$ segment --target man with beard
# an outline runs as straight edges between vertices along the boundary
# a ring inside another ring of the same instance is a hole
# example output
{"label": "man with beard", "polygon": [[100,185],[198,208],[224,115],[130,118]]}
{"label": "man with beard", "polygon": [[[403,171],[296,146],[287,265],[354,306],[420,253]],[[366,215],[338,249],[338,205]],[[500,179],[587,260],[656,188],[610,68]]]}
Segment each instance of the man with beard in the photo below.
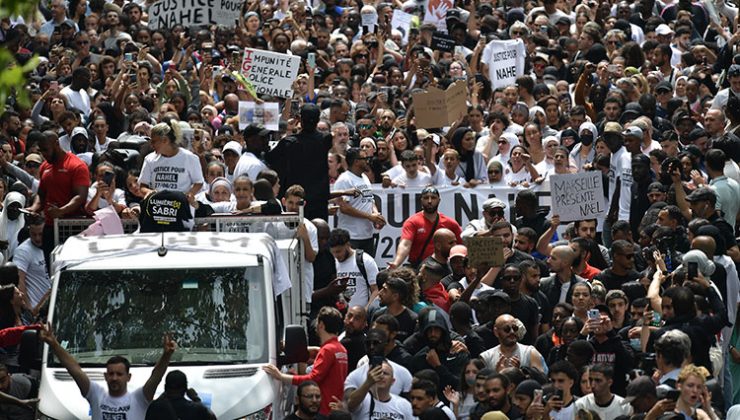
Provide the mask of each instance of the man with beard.
{"label": "man with beard", "polygon": [[442,267],[445,272],[443,277],[448,276],[451,272],[448,266],[448,261],[451,249],[456,245],[456,238],[454,233],[448,229],[444,228],[440,228],[434,233],[432,241],[434,248],[434,252],[424,260],[423,264],[434,262],[438,263]]}
{"label": "man with beard", "polygon": [[73,70],[71,84],[60,91],[60,93],[66,97],[69,105],[82,111],[87,118],[91,110],[90,97],[87,91],[89,89],[91,82],[91,75],[90,71],[87,67],[81,66]]}
{"label": "man with beard", "polygon": [[483,203],[482,207],[483,209],[481,218],[469,221],[462,233],[462,238],[466,238],[485,233],[488,231],[493,223],[504,219],[506,204],[498,198],[489,198]]}
{"label": "man with beard", "polygon": [[549,303],[553,306],[560,302],[566,302],[571,303],[572,287],[577,281],[587,281],[573,272],[573,264],[577,254],[567,245],[561,245],[553,248],[547,261],[552,275],[546,278],[541,279],[540,286],[540,290],[547,296]]}
{"label": "man with beard", "polygon": [[449,275],[442,279],[441,283],[449,290],[449,286],[453,283],[458,282],[466,276],[465,270],[467,263],[467,247],[464,245],[454,245],[449,252],[448,263],[451,273]]}
{"label": "man with beard", "polygon": [[383,361],[379,365],[375,366],[367,373],[367,378],[357,390],[348,398],[348,409],[352,414],[352,418],[357,420],[374,419],[413,419],[411,404],[405,399],[391,392],[391,388],[395,381],[394,374],[394,369],[387,361]]}
{"label": "man with beard", "polygon": [[[527,260],[535,260],[532,256],[524,253],[513,247],[513,243],[514,235],[513,236],[514,227],[506,220],[502,219],[497,221],[492,224],[489,231],[491,236],[500,238],[503,245],[504,264],[518,264]],[[494,270],[493,268],[488,272],[487,276],[491,274]]]}
{"label": "man with beard", "polygon": [[629,222],[632,232],[633,238],[639,237],[639,226],[641,221],[651,204],[648,195],[653,178],[650,168],[650,158],[642,154],[633,154],[631,165],[633,182],[631,188],[631,201]]}
{"label": "man with beard", "polygon": [[0,133],[5,140],[10,144],[12,151],[12,160],[8,160],[10,164],[14,160],[21,160],[22,156],[25,151],[25,145],[18,137],[21,131],[22,126],[19,114],[14,111],[5,111],[0,117]]}
{"label": "man with beard", "polygon": [[338,338],[340,342],[347,350],[348,366],[349,371],[354,370],[358,362],[365,354],[365,330],[367,327],[367,312],[363,306],[351,306],[347,312],[344,319],[344,332]]}
{"label": "man with beard", "polygon": [[511,314],[523,322],[527,332],[521,342],[525,344],[533,345],[538,335],[539,312],[539,308],[535,300],[526,294],[521,293],[521,285],[523,282],[523,276],[520,268],[516,265],[510,264],[505,267],[497,285],[509,296],[511,304]]}
{"label": "man with beard", "polygon": [[416,379],[412,387],[410,398],[414,416],[420,416],[428,410],[436,407],[442,410],[448,419],[452,420],[456,419],[451,409],[438,399],[438,393],[433,382],[426,379]]}
{"label": "man with beard", "polygon": [[431,309],[420,319],[420,329],[424,346],[413,356],[410,366],[410,372],[415,373],[425,369],[431,369],[437,372],[440,378],[440,390],[447,386],[457,387],[462,370],[469,360],[469,355],[462,344],[457,343],[453,346],[447,324],[439,309]]}
{"label": "man with beard", "polygon": [[520,289],[521,293],[530,297],[535,300],[539,308],[538,313],[540,314],[539,325],[540,325],[539,332],[543,332],[549,330],[554,308],[550,304],[546,295],[539,290],[541,274],[541,270],[538,264],[534,261],[527,260],[519,264],[519,268],[523,276],[523,280],[520,285]]}
{"label": "man with beard", "polygon": [[611,224],[618,220],[629,220],[632,177],[631,170],[631,154],[624,146],[624,138],[622,132],[621,127],[618,123],[610,122],[605,125],[604,132],[604,138],[608,147],[612,154],[610,162],[609,181],[609,191],[611,195],[609,198],[609,210],[603,231],[604,243],[607,247],[611,245]]}
{"label": "man with beard", "polygon": [[378,129],[382,134],[383,139],[389,134],[393,127],[396,121],[396,117],[394,112],[390,109],[384,109],[378,119]]}
{"label": "man with beard", "polygon": [[499,373],[494,373],[487,376],[485,382],[485,388],[486,400],[478,403],[471,413],[471,418],[480,418],[486,413],[493,411],[499,411],[506,415],[508,419],[517,419],[523,417],[517,407],[511,403],[510,395],[513,390],[513,385],[507,377]]}
{"label": "man with beard", "polygon": [[431,255],[434,251],[432,240],[434,234],[438,229],[447,228],[455,234],[457,244],[462,242],[460,236],[462,229],[455,220],[439,212],[440,195],[436,187],[425,187],[421,193],[421,199],[422,211],[415,214],[407,219],[403,224],[401,238],[394,260],[388,264],[389,268],[397,268],[408,258],[410,263],[417,266],[427,257]]}
{"label": "man with beard", "polygon": [[542,364],[543,359],[539,352],[532,346],[518,343],[519,337],[519,320],[509,314],[504,314],[497,318],[494,325],[494,333],[498,339],[500,344],[480,354],[480,358],[485,362],[487,366],[499,372],[506,368],[511,367],[521,368],[526,367],[535,368],[541,372],[545,372]]}
{"label": "man with beard", "polygon": [[404,366],[390,359],[385,350],[388,344],[389,337],[384,329],[372,329],[368,331],[365,343],[367,355],[362,358],[355,369],[349,373],[345,381],[344,386],[345,398],[347,402],[352,401],[359,402],[364,394],[361,390],[364,381],[367,379],[369,372],[376,368],[381,360],[391,365],[393,372],[394,380],[390,387],[390,392],[395,395],[403,396],[407,396],[411,389],[412,383],[412,375]]}
{"label": "man with beard", "polygon": [[636,251],[633,244],[624,240],[615,240],[612,245],[612,266],[604,270],[593,278],[603,284],[607,291],[621,289],[622,285],[629,282],[640,279],[640,273],[634,269],[635,255]]}
{"label": "man with beard", "polygon": [[318,413],[321,403],[321,394],[319,386],[315,381],[305,381],[299,385],[296,392],[295,401],[296,411],[285,418],[285,420],[319,420],[326,418]]}
{"label": "man with beard", "polygon": [[328,212],[327,203],[330,198],[327,155],[332,146],[332,135],[318,132],[316,128],[319,121],[320,110],[317,105],[309,103],[302,106],[300,114],[302,130],[295,136],[288,136],[282,139],[267,155],[267,161],[280,175],[280,185],[284,188],[298,183],[304,188],[306,195],[305,217],[309,219],[318,218],[328,220]]}
{"label": "man with beard", "polygon": [[376,154],[370,161],[370,167],[375,178],[374,182],[378,182],[382,181],[382,174],[391,169],[392,166],[390,158],[390,153],[389,143],[384,139],[377,139],[376,142],[377,149]]}

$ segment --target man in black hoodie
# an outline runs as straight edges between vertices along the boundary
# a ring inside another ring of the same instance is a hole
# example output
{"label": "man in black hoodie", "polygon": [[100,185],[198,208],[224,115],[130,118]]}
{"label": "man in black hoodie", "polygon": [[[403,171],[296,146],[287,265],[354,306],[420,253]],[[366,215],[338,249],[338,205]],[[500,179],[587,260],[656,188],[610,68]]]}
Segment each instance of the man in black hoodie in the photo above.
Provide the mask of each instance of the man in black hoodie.
{"label": "man in black hoodie", "polygon": [[425,346],[413,356],[410,366],[412,374],[425,369],[432,369],[440,375],[440,391],[449,385],[454,388],[458,386],[461,373],[469,359],[469,352],[457,343],[453,346],[447,324],[438,309],[432,309],[420,318],[420,330]]}
{"label": "man in black hoodie", "polygon": [[633,368],[633,357],[630,350],[626,347],[612,327],[612,316],[608,308],[604,305],[597,305],[596,308],[600,313],[600,318],[596,319],[590,319],[585,325],[583,331],[589,331],[589,341],[592,345],[594,349],[594,353],[592,361],[593,364],[604,364],[610,366],[614,369],[613,381],[611,387],[611,392],[620,395],[625,395],[627,383],[627,375]]}

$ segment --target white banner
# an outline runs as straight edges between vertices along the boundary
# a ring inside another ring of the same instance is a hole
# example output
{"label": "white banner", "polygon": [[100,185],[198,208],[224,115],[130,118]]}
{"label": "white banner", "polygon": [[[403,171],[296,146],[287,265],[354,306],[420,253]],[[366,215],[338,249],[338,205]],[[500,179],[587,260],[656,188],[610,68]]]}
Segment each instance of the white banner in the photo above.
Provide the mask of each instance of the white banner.
{"label": "white banner", "polygon": [[[422,189],[382,188],[380,184],[374,184],[372,190],[376,205],[381,213],[385,217],[387,224],[378,232],[379,236],[375,258],[380,268],[384,268],[393,259],[400,239],[403,222],[412,215],[422,210],[420,202]],[[506,216],[507,220],[511,220],[512,212],[517,193],[525,188],[505,187],[493,187],[482,185],[475,188],[451,187],[439,187],[440,199],[439,211],[447,216],[455,219],[460,225],[464,229],[469,221],[482,217],[482,203],[490,197],[496,197],[507,203]],[[550,185],[546,182],[540,185],[529,188],[537,194],[540,207],[550,207]],[[329,223],[330,227],[337,228],[337,217],[330,216]]]}
{"label": "white banner", "polygon": [[391,28],[399,30],[403,35],[403,45],[399,45],[399,47],[405,46],[408,42],[409,31],[410,31],[412,24],[412,20],[414,15],[404,12],[398,9],[394,9],[391,21]]}
{"label": "white banner", "polygon": [[565,222],[588,219],[593,219],[605,216],[607,211],[603,188],[602,175],[600,171],[588,171],[580,173],[561,175],[551,175],[550,180],[552,195],[552,212],[560,217],[561,222]]}
{"label": "white banner", "polygon": [[148,25],[149,29],[171,28],[180,23],[186,27],[216,24],[234,27],[235,23],[239,18],[242,2],[238,0],[162,0],[151,5],[148,9],[149,18]]}
{"label": "white banner", "polygon": [[525,47],[521,38],[516,40],[492,41],[486,46],[483,52],[482,61],[488,65],[489,77],[493,89],[515,85],[516,77],[524,75],[525,59]]}
{"label": "white banner", "polygon": [[254,86],[258,94],[265,94],[277,97],[286,98],[291,97],[293,93],[292,84],[297,77],[301,58],[297,56],[272,52],[269,51],[245,48],[244,56],[241,68],[241,72]]}

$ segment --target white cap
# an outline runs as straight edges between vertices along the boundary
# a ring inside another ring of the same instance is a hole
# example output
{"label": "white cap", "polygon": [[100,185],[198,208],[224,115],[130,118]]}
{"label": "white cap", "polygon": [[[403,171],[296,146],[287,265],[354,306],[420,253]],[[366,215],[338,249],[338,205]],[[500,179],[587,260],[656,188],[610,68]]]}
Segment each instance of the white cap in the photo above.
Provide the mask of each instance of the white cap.
{"label": "white cap", "polygon": [[664,24],[661,24],[656,27],[655,31],[657,35],[662,36],[670,35],[674,33],[674,32],[668,25]]}
{"label": "white cap", "polygon": [[242,147],[238,142],[234,141],[229,141],[223,146],[222,151],[223,152],[224,152],[228,150],[235,152],[238,156],[241,156],[242,152]]}

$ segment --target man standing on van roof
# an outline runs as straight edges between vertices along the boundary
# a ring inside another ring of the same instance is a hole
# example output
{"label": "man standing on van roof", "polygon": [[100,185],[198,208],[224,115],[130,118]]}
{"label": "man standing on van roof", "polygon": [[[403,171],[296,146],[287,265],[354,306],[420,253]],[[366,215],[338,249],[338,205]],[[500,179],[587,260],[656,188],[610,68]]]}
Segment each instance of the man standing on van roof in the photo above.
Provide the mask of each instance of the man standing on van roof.
{"label": "man standing on van roof", "polygon": [[138,388],[132,392],[128,392],[127,385],[131,378],[129,371],[130,363],[127,359],[121,356],[113,356],[107,361],[104,375],[108,388],[107,392],[97,382],[92,382],[76,360],[62,347],[47,324],[39,333],[39,338],[50,346],[51,350],[75,381],[82,394],[90,403],[93,420],[99,420],[113,418],[124,420],[144,419],[149,403],[153,400],[154,394],[167,369],[172,355],[178,346],[169,334],[165,334],[163,341],[163,354],[155,365],[149,378],[142,388]]}
{"label": "man standing on van roof", "polygon": [[343,319],[341,314],[336,308],[328,307],[323,307],[319,312],[316,323],[316,330],[320,340],[321,346],[310,373],[305,375],[291,375],[282,373],[275,365],[267,365],[262,368],[268,375],[287,384],[298,385],[305,381],[315,381],[319,385],[321,392],[321,406],[319,413],[327,416],[331,410],[329,404],[337,399],[343,401],[344,382],[348,372],[348,362],[346,349],[338,340],[337,336],[343,329]]}

